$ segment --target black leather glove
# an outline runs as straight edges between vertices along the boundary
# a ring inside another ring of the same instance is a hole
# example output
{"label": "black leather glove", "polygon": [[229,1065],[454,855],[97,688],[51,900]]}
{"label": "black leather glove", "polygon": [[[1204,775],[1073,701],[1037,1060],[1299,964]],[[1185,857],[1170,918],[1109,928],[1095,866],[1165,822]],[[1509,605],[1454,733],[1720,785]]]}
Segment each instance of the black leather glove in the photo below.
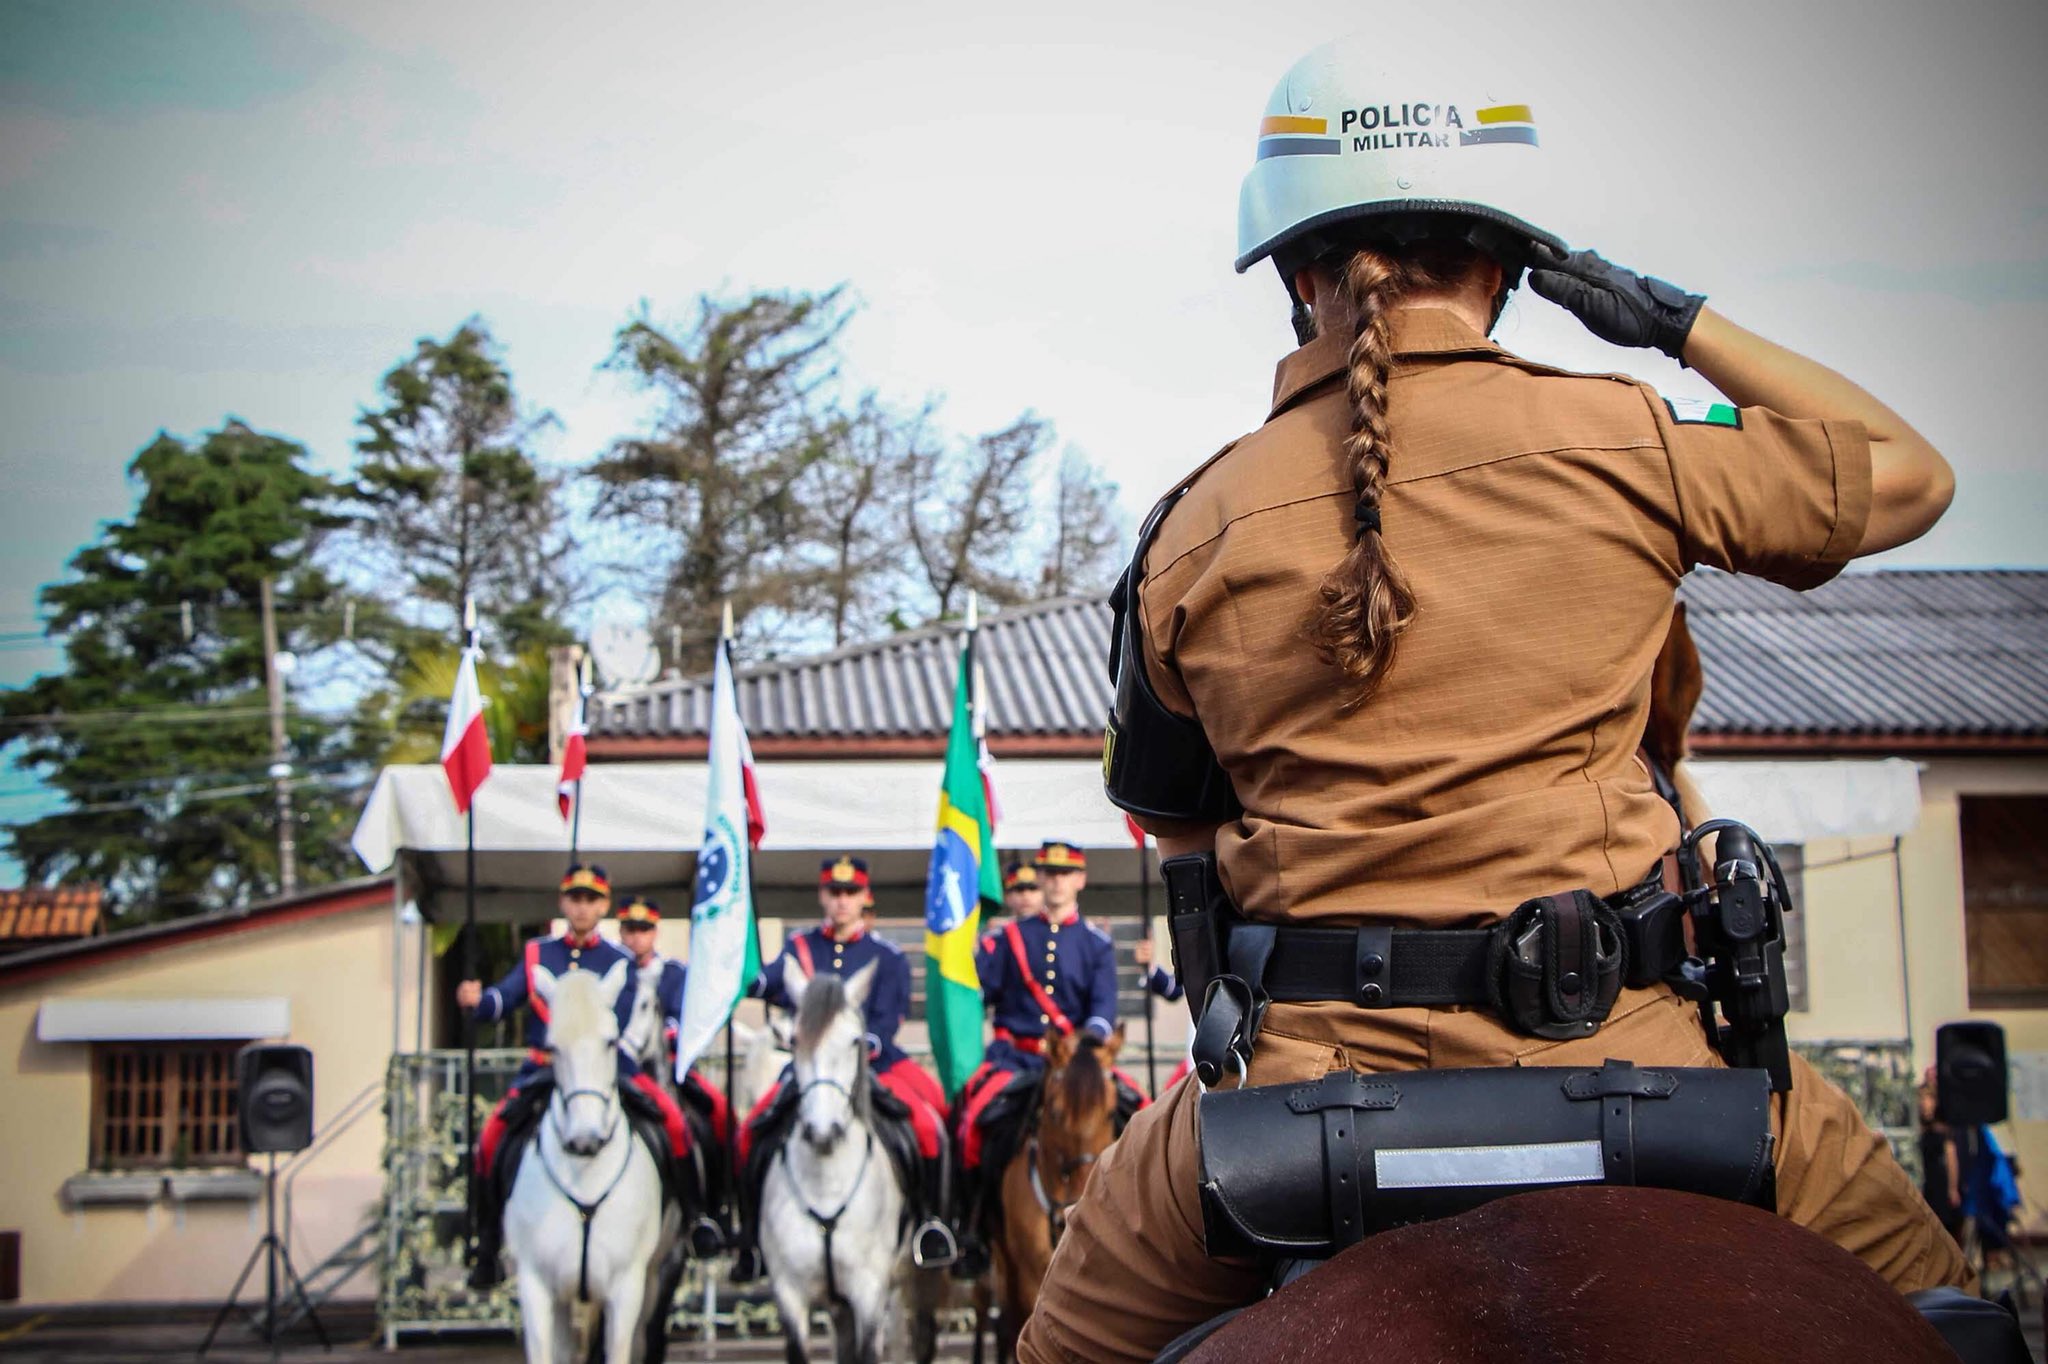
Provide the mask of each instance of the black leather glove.
{"label": "black leather glove", "polygon": [[1593,251],[1583,250],[1561,255],[1539,244],[1528,282],[1537,293],[1575,315],[1594,335],[1619,346],[1657,349],[1675,359],[1682,359],[1682,349],[1706,297],[1690,294],[1663,280],[1638,274],[1606,260]]}

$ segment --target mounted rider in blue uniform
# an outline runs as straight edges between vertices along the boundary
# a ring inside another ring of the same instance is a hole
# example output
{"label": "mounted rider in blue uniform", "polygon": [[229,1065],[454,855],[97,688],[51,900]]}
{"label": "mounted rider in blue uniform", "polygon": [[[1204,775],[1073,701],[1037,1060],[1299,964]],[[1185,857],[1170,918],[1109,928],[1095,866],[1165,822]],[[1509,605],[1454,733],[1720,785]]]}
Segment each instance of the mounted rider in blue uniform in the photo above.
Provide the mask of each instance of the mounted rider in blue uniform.
{"label": "mounted rider in blue uniform", "polygon": [[[644,895],[629,896],[616,915],[621,943],[632,959],[639,990],[655,999],[650,1025],[662,1034],[661,1054],[667,1075],[674,1076],[674,1042],[680,1027],[687,966],[658,950],[657,934],[662,915],[658,904]],[[722,1218],[729,1202],[727,1145],[731,1141],[729,1100],[723,1091],[694,1065],[677,1084],[677,1095],[693,1127],[693,1137],[706,1147],[702,1168],[709,1212]],[[628,1051],[639,1057],[649,1051],[648,1040],[629,1027],[625,1040]]]}
{"label": "mounted rider in blue uniform", "polygon": [[[1042,895],[1034,909],[1024,878],[1006,888],[1006,904],[1014,899],[1018,917],[983,936],[977,948],[977,967],[986,1001],[993,1007],[994,1030],[983,1064],[967,1082],[958,1098],[955,1139],[966,1224],[976,1220],[982,1174],[990,1154],[1000,1159],[1014,1143],[1014,1128],[1027,1106],[1023,1099],[1041,1081],[1045,1063],[1041,1054],[1048,1032],[1078,1033],[1084,1044],[1103,1045],[1118,1028],[1116,951],[1109,935],[1082,919],[1077,901],[1086,884],[1086,854],[1076,843],[1052,839],[1041,846],[1032,869]],[[1119,1125],[1148,1101],[1128,1075],[1113,1069],[1119,1092]]]}
{"label": "mounted rider in blue uniform", "polygon": [[[523,1006],[528,1010],[523,1037],[528,1050],[508,1090],[487,1119],[478,1140],[477,1171],[489,1181],[508,1130],[508,1110],[524,1087],[549,1064],[547,1041],[549,1010],[546,998],[535,982],[541,972],[556,978],[573,971],[590,971],[602,976],[616,965],[626,969],[629,978],[615,1005],[621,1040],[631,1019],[636,988],[629,954],[599,934],[598,926],[610,908],[610,884],[602,866],[579,864],[570,867],[559,884],[558,907],[567,925],[561,934],[527,941],[519,962],[498,982],[487,988],[475,979],[458,983],[456,1003],[470,1012],[473,1023],[490,1023],[510,1016]],[[620,1081],[631,1084],[659,1110],[673,1159],[681,1160],[691,1150],[685,1121],[673,1098],[645,1073],[622,1044],[618,1061]],[[480,1219],[473,1281],[485,1287],[499,1280],[500,1209],[495,1199],[485,1198]]]}
{"label": "mounted rider in blue uniform", "polygon": [[[774,1008],[793,1008],[788,983],[792,972],[808,978],[821,973],[849,977],[873,963],[875,974],[864,1009],[870,1072],[878,1087],[877,1133],[902,1172],[913,1223],[912,1259],[921,1269],[950,1265],[958,1251],[955,1237],[942,1218],[948,1202],[947,1102],[938,1081],[899,1046],[895,1038],[908,1012],[911,994],[911,968],[901,948],[869,931],[866,917],[873,905],[870,872],[864,859],[844,856],[823,861],[818,892],[823,922],[818,926],[790,936],[781,955],[764,965],[753,992]],[[787,1068],[775,1087],[760,1099],[741,1127],[739,1150],[747,1170],[741,1179],[749,1210],[770,1156],[795,1105]]]}

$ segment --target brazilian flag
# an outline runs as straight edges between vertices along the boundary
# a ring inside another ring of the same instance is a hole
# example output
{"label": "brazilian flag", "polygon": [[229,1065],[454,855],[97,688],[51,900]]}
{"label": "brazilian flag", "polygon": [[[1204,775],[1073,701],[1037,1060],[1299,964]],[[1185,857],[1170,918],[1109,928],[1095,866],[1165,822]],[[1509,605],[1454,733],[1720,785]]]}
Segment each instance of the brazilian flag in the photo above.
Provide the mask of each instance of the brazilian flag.
{"label": "brazilian flag", "polygon": [[979,747],[973,724],[973,649],[971,632],[963,649],[938,808],[936,836],[929,866],[926,902],[926,1013],[936,1070],[948,1097],[955,1096],[983,1060],[983,1001],[975,959],[983,907],[999,908],[1002,894],[991,815],[978,761]]}

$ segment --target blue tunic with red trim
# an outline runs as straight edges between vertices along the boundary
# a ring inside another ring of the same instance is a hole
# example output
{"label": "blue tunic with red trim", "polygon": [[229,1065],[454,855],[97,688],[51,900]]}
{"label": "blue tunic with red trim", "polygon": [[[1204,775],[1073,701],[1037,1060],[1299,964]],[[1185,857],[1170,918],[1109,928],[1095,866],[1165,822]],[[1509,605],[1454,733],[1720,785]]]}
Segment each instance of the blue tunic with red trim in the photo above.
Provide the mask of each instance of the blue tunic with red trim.
{"label": "blue tunic with red trim", "polygon": [[663,1024],[672,1034],[680,1027],[687,970],[683,963],[672,958],[662,957],[660,974],[656,989],[656,1001]]}
{"label": "blue tunic with red trim", "polygon": [[871,1060],[876,1070],[886,1070],[908,1057],[894,1039],[910,1008],[910,979],[908,960],[896,945],[858,928],[842,943],[821,926],[791,936],[780,956],[765,965],[753,992],[774,1006],[786,1009],[794,1007],[787,986],[790,971],[807,977],[822,972],[847,977],[875,962],[876,972],[863,1013]]}
{"label": "blue tunic with red trim", "polygon": [[[595,934],[582,939],[567,933],[527,942],[521,961],[496,984],[485,989],[473,1016],[478,1023],[492,1022],[509,1016],[523,1004],[527,1007],[525,1041],[530,1053],[545,1051],[549,1013],[547,1003],[532,986],[537,967],[558,977],[576,969],[604,974],[619,962],[625,964],[627,980],[614,1009],[622,1036],[632,1013],[636,984],[633,960],[621,947]],[[621,1076],[638,1074],[638,1064],[621,1047]],[[541,1063],[531,1054],[521,1068],[519,1078],[524,1079]]]}
{"label": "blue tunic with red trim", "polygon": [[1043,1064],[1032,1045],[1052,1029],[1079,1030],[1107,1040],[1117,1021],[1115,950],[1109,937],[1074,914],[1057,923],[1042,915],[1012,921],[982,939],[976,956],[984,998],[994,1006],[995,1038],[988,1048],[987,1059],[1004,1068],[1035,1067]]}

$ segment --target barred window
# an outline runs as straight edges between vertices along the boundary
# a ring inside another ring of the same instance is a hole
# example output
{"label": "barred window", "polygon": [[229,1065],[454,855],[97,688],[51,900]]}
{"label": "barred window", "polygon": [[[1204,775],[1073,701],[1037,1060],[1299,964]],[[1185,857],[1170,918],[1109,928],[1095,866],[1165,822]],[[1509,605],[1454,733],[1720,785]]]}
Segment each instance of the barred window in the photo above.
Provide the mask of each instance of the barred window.
{"label": "barred window", "polygon": [[1963,796],[1960,801],[1961,841],[1969,1006],[1973,1009],[2038,1008],[2048,1004],[2048,796]]}
{"label": "barred window", "polygon": [[239,1042],[181,1042],[173,1043],[98,1044],[94,1050],[94,1087],[91,1162],[95,1169],[184,1168],[242,1164],[235,1072]]}

